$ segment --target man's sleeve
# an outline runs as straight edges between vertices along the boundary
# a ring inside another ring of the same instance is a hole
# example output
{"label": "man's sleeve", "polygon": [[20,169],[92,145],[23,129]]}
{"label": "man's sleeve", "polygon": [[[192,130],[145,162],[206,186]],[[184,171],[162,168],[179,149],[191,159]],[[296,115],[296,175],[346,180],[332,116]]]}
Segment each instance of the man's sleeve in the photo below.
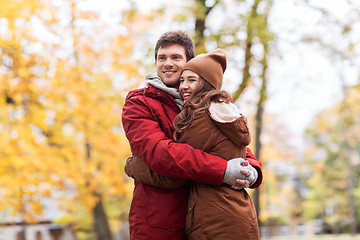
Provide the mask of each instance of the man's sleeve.
{"label": "man's sleeve", "polygon": [[126,174],[130,177],[144,184],[150,185],[154,187],[165,189],[174,189],[186,186],[188,184],[189,180],[179,178],[175,178],[163,176],[155,172],[146,165],[139,157],[134,155],[130,157],[126,160],[125,168],[124,169]]}
{"label": "man's sleeve", "polygon": [[123,108],[122,119],[124,129],[132,150],[133,154],[139,156],[151,169],[160,174],[166,176],[193,180],[200,183],[204,183],[218,185],[222,184],[224,174],[227,164],[226,160],[219,157],[208,154],[187,144],[177,143],[166,137],[159,125],[154,115],[145,103],[137,97],[133,97],[127,99]]}
{"label": "man's sleeve", "polygon": [[249,188],[257,188],[261,185],[263,177],[262,172],[262,165],[259,160],[256,159],[249,148],[247,148],[246,157],[246,159],[249,163],[252,166],[257,170],[258,174],[258,178],[257,181]]}

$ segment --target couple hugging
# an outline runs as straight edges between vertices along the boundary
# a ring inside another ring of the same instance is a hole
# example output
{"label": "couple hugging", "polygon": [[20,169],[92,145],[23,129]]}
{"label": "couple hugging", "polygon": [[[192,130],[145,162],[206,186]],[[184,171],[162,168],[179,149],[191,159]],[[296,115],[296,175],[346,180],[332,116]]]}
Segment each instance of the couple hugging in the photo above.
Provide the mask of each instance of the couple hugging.
{"label": "couple hugging", "polygon": [[262,165],[253,155],[248,147],[251,139],[246,117],[241,114],[236,105],[232,104],[230,93],[221,90],[223,75],[227,64],[225,51],[218,49],[195,57],[193,41],[183,31],[165,32],[157,42],[155,49],[155,58],[157,74],[148,73],[144,84],[128,93],[122,114],[123,127],[130,144],[133,156],[127,160],[125,168],[127,175],[135,179],[135,186],[129,215],[130,235],[131,239],[242,239],[259,239],[259,231],[255,207],[245,188],[258,188],[262,181]]}

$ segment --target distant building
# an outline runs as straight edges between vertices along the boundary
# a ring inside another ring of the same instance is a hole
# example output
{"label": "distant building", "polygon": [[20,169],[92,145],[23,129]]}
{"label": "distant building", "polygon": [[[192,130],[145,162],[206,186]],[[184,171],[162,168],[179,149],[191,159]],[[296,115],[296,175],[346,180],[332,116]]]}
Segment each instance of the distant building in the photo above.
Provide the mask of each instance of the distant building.
{"label": "distant building", "polygon": [[4,224],[0,226],[0,240],[76,240],[75,236],[72,232],[68,227],[53,223],[49,222],[39,222],[41,223],[29,224],[18,223],[12,224]]}

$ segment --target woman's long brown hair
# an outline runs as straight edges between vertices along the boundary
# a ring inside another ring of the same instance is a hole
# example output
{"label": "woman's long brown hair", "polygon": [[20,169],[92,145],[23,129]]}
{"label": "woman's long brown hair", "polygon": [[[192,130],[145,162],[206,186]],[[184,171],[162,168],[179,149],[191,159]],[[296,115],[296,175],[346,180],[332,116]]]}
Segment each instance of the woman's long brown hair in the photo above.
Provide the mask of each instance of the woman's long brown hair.
{"label": "woman's long brown hair", "polygon": [[184,104],[181,112],[175,117],[174,122],[175,131],[173,135],[175,140],[178,141],[181,135],[185,130],[191,124],[196,113],[203,111],[208,109],[210,105],[210,102],[222,102],[229,103],[231,100],[230,92],[217,90],[205,80],[201,77],[198,79],[200,80],[194,92]]}

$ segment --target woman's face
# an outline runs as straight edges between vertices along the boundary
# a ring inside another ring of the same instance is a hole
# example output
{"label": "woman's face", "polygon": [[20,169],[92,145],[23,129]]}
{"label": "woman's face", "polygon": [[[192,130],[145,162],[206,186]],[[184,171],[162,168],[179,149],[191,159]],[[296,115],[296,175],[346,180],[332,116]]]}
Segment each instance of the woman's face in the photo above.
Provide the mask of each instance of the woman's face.
{"label": "woman's face", "polygon": [[181,75],[180,78],[180,82],[179,89],[180,93],[185,101],[194,93],[200,81],[200,76],[196,73],[190,70],[184,70]]}

